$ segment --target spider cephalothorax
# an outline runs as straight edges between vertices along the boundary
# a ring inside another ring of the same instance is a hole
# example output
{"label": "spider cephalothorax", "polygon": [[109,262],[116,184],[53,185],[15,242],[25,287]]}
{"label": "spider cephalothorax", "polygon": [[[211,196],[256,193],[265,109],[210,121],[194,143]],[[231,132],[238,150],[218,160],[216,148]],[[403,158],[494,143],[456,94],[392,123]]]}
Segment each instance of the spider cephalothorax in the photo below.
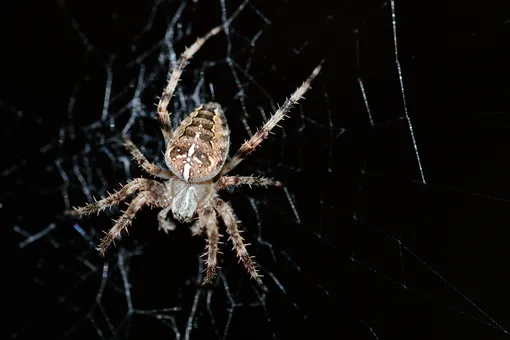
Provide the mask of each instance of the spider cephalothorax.
{"label": "spider cephalothorax", "polygon": [[176,220],[182,222],[192,222],[197,214],[198,218],[191,226],[191,230],[194,235],[206,234],[208,242],[207,249],[207,268],[204,283],[208,283],[215,277],[219,238],[217,213],[222,220],[239,257],[245,268],[261,287],[265,287],[253,261],[247,251],[237,226],[237,222],[232,208],[218,197],[218,192],[230,186],[242,185],[281,186],[281,182],[248,176],[226,176],[233,169],[267,137],[269,133],[310,87],[312,81],[320,71],[321,65],[317,66],[309,77],[259,130],[241,146],[231,160],[227,161],[230,142],[230,134],[224,113],[219,104],[211,102],[199,106],[185,118],[176,130],[172,130],[167,108],[184,67],[189,59],[193,56],[207,39],[221,31],[221,27],[216,27],[185,50],[177,63],[178,67],[173,71],[158,104],[158,118],[161,123],[166,148],[165,155],[165,162],[169,170],[163,169],[149,162],[137,147],[125,136],[125,143],[134,160],[148,173],[163,180],[162,182],[143,178],[134,179],[117,192],[94,203],[75,209],[71,214],[82,215],[100,211],[118,204],[133,194],[137,193],[124,213],[101,241],[98,249],[103,256],[108,247],[131,222],[137,212],[142,206],[147,205],[163,208],[158,215],[159,227],[166,232],[175,229],[175,224],[169,220],[167,215],[171,211]]}

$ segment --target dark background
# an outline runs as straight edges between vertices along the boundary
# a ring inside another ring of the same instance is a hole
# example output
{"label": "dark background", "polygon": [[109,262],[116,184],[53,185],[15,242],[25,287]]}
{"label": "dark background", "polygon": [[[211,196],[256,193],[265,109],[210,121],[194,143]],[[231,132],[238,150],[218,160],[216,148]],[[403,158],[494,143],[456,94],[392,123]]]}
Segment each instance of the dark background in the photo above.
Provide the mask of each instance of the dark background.
{"label": "dark background", "polygon": [[[509,141],[509,13],[506,7],[488,2],[472,4],[397,1],[394,5],[399,64],[395,58],[391,2],[375,1],[252,2],[188,1],[176,21],[173,50],[178,54],[195,39],[223,21],[242,7],[230,25],[231,51],[224,33],[208,42],[192,61],[180,82],[182,93],[173,100],[174,124],[195,106],[191,96],[199,79],[204,81],[197,94],[201,100],[214,99],[224,105],[232,132],[232,150],[248,137],[242,118],[253,129],[280,103],[324,60],[323,70],[302,102],[269,140],[236,170],[236,174],[252,174],[284,180],[296,206],[297,218],[284,190],[240,188],[226,193],[244,227],[250,253],[256,256],[271,292],[265,295],[250,281],[226,243],[223,247],[221,276],[212,288],[199,286],[203,238],[191,238],[184,226],[168,236],[157,231],[156,211],[142,210],[127,235],[108,254],[106,262],[93,250],[104,230],[110,228],[118,210],[79,220],[63,216],[67,204],[77,207],[143,173],[133,166],[125,168],[120,133],[133,113],[136,118],[129,132],[150,160],[161,161],[161,140],[153,106],[165,85],[168,49],[163,45],[165,33],[182,3],[174,1],[102,2],[41,1],[2,5],[0,71],[1,204],[3,308],[2,338],[101,339],[175,338],[210,339],[291,339],[296,338],[345,339],[505,339],[510,328],[508,263],[510,258],[507,216],[510,166],[505,156]],[[109,71],[112,82],[108,108],[102,120]],[[406,112],[411,122],[421,164],[420,170]],[[144,71],[142,92],[136,93],[141,67]],[[134,99],[139,99],[143,109],[137,111]]]}

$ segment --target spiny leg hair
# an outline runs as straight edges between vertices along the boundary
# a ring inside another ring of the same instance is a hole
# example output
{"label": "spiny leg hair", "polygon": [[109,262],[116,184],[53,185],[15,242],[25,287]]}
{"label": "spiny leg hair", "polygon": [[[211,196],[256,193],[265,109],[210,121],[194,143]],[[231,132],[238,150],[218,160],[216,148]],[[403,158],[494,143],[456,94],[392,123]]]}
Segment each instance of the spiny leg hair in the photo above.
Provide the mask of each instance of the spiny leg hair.
{"label": "spiny leg hair", "polygon": [[165,197],[165,186],[157,181],[151,181],[157,184],[145,191],[142,191],[132,200],[127,209],[120,218],[116,221],[114,226],[110,229],[106,235],[101,241],[99,247],[97,248],[102,256],[104,256],[107,248],[114,240],[120,238],[122,230],[123,230],[130,225],[137,212],[146,204],[157,207],[164,207],[170,205],[169,201]]}
{"label": "spiny leg hair", "polygon": [[180,57],[175,68],[172,73],[160,99],[158,105],[158,117],[161,124],[161,128],[167,146],[170,142],[173,134],[168,111],[167,112],[168,105],[172,97],[178,82],[184,69],[188,62],[193,56],[209,38],[219,33],[223,27],[217,26],[210,31],[204,36],[197,39],[190,47],[186,49]]}
{"label": "spiny leg hair", "polygon": [[168,170],[162,169],[154,164],[149,162],[139,149],[131,141],[128,137],[124,135],[123,138],[124,138],[125,146],[132,156],[132,157],[139,165],[143,169],[149,174],[158,177],[166,179],[172,178],[173,174]]}
{"label": "spiny leg hair", "polygon": [[230,237],[234,246],[234,248],[240,261],[253,279],[258,283],[263,290],[268,291],[262,281],[255,264],[247,251],[241,235],[237,227],[237,222],[232,208],[222,200],[218,198],[213,198],[213,204],[215,209],[220,215],[226,227],[226,230]]}
{"label": "spiny leg hair", "polygon": [[271,185],[276,186],[283,186],[283,183],[274,180],[263,178],[248,176],[224,176],[219,179],[215,185],[215,189],[218,191],[222,190],[230,186],[247,185],[251,187],[253,185],[266,187]]}
{"label": "spiny leg hair", "polygon": [[242,145],[232,159],[224,167],[222,171],[223,176],[233,169],[265,139],[267,138],[270,132],[277,124],[281,120],[282,120],[295,104],[300,100],[310,87],[313,80],[318,74],[321,68],[321,64],[319,64],[305,82],[293,93],[267,122],[251,138]]}
{"label": "spiny leg hair", "polygon": [[127,227],[132,221],[138,211],[141,207],[147,203],[148,199],[146,192],[142,192],[133,199],[129,205],[128,209],[124,213],[115,223],[115,225],[107,232],[105,237],[103,237],[97,250],[99,250],[101,256],[104,257],[107,249],[110,244],[116,239],[120,238],[121,233],[123,229]]}
{"label": "spiny leg hair", "polygon": [[207,234],[207,241],[206,252],[203,256],[207,256],[206,265],[206,274],[203,283],[204,285],[209,283],[213,280],[216,275],[217,261],[218,248],[219,238],[220,237],[217,223],[216,214],[213,208],[209,205],[198,211],[200,222],[200,224],[204,226]]}
{"label": "spiny leg hair", "polygon": [[125,185],[122,189],[94,203],[88,204],[84,207],[76,208],[72,211],[67,212],[72,215],[84,215],[102,211],[110,207],[117,205],[131,195],[137,191],[150,191],[155,189],[164,190],[164,186],[160,183],[156,181],[142,178],[136,178],[130,182]]}

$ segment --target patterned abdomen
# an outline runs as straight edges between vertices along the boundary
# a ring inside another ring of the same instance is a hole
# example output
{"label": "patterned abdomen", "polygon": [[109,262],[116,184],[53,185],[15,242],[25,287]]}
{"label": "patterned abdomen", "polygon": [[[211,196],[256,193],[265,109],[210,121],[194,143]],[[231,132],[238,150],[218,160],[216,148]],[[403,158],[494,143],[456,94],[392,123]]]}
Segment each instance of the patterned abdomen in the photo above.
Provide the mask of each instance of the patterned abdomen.
{"label": "patterned abdomen", "polygon": [[172,172],[178,177],[188,182],[194,183],[209,180],[219,173],[225,162],[228,155],[229,145],[229,131],[225,116],[219,104],[211,102],[197,107],[188,117],[183,120],[181,124],[174,132],[172,140],[168,146],[165,156],[166,163]]}

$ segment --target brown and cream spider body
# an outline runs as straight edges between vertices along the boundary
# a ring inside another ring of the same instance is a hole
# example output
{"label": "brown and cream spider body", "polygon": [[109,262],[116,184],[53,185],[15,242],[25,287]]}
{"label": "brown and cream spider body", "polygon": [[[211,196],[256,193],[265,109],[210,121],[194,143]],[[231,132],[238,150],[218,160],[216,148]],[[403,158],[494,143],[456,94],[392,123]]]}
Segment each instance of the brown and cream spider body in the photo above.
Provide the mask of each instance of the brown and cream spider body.
{"label": "brown and cream spider body", "polygon": [[247,141],[243,144],[231,160],[227,161],[230,142],[230,133],[223,110],[219,104],[211,102],[197,107],[174,132],[171,127],[167,108],[184,68],[188,61],[199,49],[206,40],[221,31],[221,27],[216,27],[185,50],[171,76],[158,104],[158,118],[161,124],[166,147],[165,162],[169,170],[163,169],[149,162],[137,147],[125,136],[125,145],[135,161],[149,174],[164,180],[163,182],[142,178],[137,178],[126,184],[122,189],[99,201],[76,209],[71,214],[82,215],[100,211],[118,204],[133,194],[137,193],[126,210],[102,240],[98,248],[102,256],[110,245],[132,221],[138,210],[145,205],[163,208],[158,215],[159,227],[166,232],[175,229],[175,224],[168,219],[167,215],[171,211],[176,221],[183,222],[192,222],[194,218],[198,217],[191,226],[192,235],[206,234],[208,242],[206,252],[207,266],[204,284],[210,282],[215,277],[216,271],[219,237],[217,213],[224,224],[240,260],[251,276],[261,287],[265,288],[253,260],[249,255],[237,226],[237,222],[233,211],[229,205],[219,198],[218,192],[230,186],[241,185],[281,186],[281,182],[248,176],[226,176],[235,167],[267,137],[269,133],[309,88],[312,81],[320,70],[320,65],[315,68],[310,76],[260,129]]}

